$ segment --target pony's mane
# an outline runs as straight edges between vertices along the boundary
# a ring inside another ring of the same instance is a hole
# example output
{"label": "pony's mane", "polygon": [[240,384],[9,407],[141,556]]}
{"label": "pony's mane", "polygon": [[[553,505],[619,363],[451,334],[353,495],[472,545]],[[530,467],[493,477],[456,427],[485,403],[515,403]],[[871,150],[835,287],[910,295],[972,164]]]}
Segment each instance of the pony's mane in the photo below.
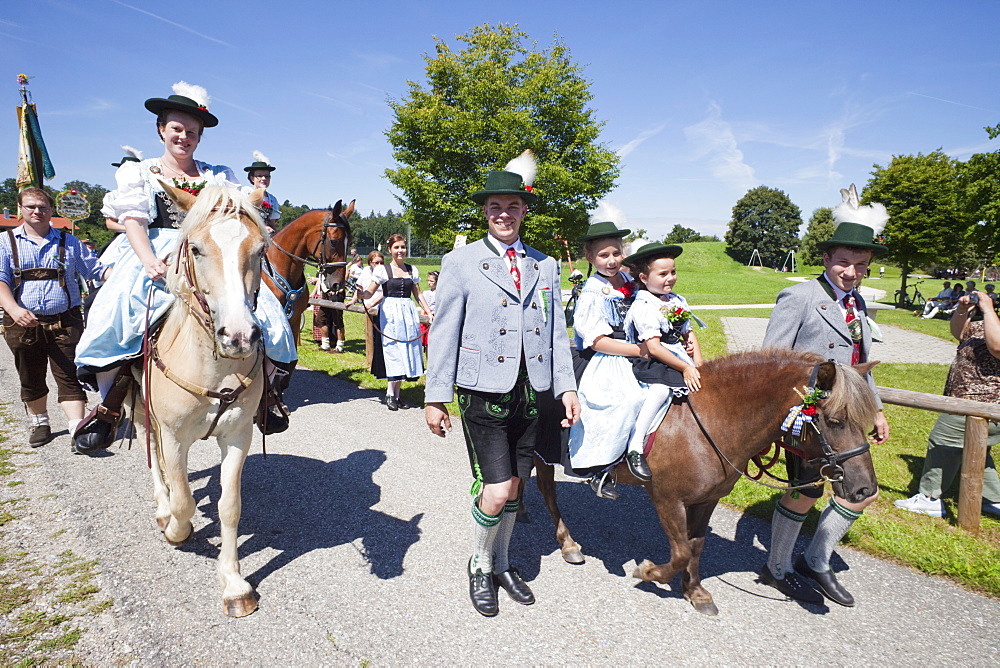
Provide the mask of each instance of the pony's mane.
{"label": "pony's mane", "polygon": [[[779,348],[766,349],[737,353],[707,361],[701,369],[719,379],[724,379],[726,386],[745,385],[759,382],[761,365],[776,368],[792,365],[813,365],[827,361],[822,355]],[[873,423],[877,409],[876,399],[865,378],[852,368],[837,364],[835,381],[828,397],[819,405],[824,412],[845,420],[863,431],[867,431]]]}
{"label": "pony's mane", "polygon": [[185,217],[180,229],[182,237],[185,237],[211,221],[213,210],[221,210],[234,209],[241,214],[245,214],[252,222],[256,224],[261,234],[268,239],[265,226],[259,213],[249,200],[246,195],[235,189],[223,186],[206,186],[199,193],[194,204]]}

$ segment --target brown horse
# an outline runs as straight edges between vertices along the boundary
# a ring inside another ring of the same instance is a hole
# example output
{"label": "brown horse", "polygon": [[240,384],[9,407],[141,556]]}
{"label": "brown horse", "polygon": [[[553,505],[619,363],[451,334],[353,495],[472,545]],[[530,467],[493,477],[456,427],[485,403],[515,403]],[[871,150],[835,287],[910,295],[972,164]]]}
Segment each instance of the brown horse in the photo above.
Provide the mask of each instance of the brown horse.
{"label": "brown horse", "polygon": [[335,290],[346,284],[346,261],[352,233],[349,220],[356,207],[353,199],[345,208],[339,200],[332,209],[310,210],[284,227],[274,235],[267,251],[269,268],[265,268],[264,282],[285,308],[285,313],[294,334],[296,345],[299,344],[302,313],[308,308],[309,294],[304,271],[306,264],[314,265],[328,276],[327,284]]}
{"label": "brown horse", "polygon": [[[701,584],[699,564],[709,520],[720,499],[729,494],[750,459],[767,448],[772,442],[789,438],[780,429],[791,408],[802,403],[799,393],[811,384],[829,393],[817,405],[812,428],[803,428],[800,446],[806,460],[832,482],[839,496],[857,502],[876,493],[877,483],[866,438],[876,412],[875,396],[863,377],[878,361],[850,368],[824,361],[819,355],[772,349],[726,356],[706,363],[701,369],[702,389],[672,407],[657,432],[647,460],[654,477],[645,485],[670,543],[671,562],[657,565],[647,560],[637,566],[632,575],[639,579],[667,584],[681,571],[684,597],[701,613],[715,615],[718,611],[709,592]],[[553,468],[536,459],[537,484],[556,526],[556,536],[566,561],[581,564],[584,555],[563,521],[556,499]],[[639,484],[623,462],[617,468],[619,482]]]}

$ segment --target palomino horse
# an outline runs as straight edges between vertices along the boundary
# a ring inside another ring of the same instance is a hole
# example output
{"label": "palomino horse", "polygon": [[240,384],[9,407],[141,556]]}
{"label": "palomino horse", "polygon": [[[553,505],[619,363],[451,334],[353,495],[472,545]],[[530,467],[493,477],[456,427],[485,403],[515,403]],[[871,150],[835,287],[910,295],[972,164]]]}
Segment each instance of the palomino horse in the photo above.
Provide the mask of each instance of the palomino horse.
{"label": "palomino horse", "polygon": [[356,207],[353,200],[344,208],[341,200],[331,209],[309,211],[287,225],[275,234],[266,255],[271,269],[264,276],[265,283],[283,305],[297,344],[299,344],[302,314],[308,307],[308,291],[304,270],[305,264],[312,264],[328,276],[327,284],[335,291],[346,284],[346,261],[352,233],[349,220]]}
{"label": "palomino horse", "polygon": [[253,587],[241,577],[237,549],[238,525],[241,514],[241,473],[252,440],[253,420],[264,387],[262,335],[252,313],[260,285],[260,268],[268,238],[253,201],[228,188],[208,186],[197,196],[163,185],[172,199],[187,213],[165,281],[176,298],[158,334],[146,344],[147,362],[141,377],[145,399],[133,402],[139,415],[136,424],[145,424],[150,453],[157,522],[170,544],[179,544],[191,535],[195,503],[188,481],[188,450],[195,441],[215,436],[221,451],[219,515],[222,542],[217,567],[226,615],[242,617],[256,610],[257,600]]}
{"label": "palomino horse", "polygon": [[[875,397],[863,377],[878,361],[850,368],[827,362],[815,354],[773,349],[738,354],[713,360],[701,367],[702,389],[673,406],[657,431],[647,460],[654,477],[645,486],[669,540],[671,561],[658,566],[647,560],[636,567],[633,577],[666,584],[682,571],[683,594],[700,613],[715,615],[718,611],[709,592],[702,585],[698,567],[709,521],[718,501],[731,491],[750,459],[778,440],[788,440],[781,427],[791,408],[803,404],[799,393],[811,386],[827,392],[827,396],[818,402],[811,426],[803,429],[800,447],[806,459],[832,483],[837,494],[854,503],[872,495],[878,488],[866,438],[876,412]],[[582,552],[563,521],[556,499],[553,468],[536,459],[538,487],[552,516],[564,558],[571,563],[582,563]],[[623,462],[617,468],[619,482],[639,484]]]}

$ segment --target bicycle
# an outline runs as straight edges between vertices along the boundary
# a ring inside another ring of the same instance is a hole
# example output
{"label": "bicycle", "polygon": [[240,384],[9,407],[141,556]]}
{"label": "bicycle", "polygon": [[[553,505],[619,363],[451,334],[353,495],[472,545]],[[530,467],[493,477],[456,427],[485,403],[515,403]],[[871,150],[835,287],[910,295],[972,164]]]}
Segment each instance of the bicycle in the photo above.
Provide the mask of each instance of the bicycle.
{"label": "bicycle", "polygon": [[[908,309],[921,308],[925,305],[926,301],[919,289],[921,281],[907,286],[906,289],[896,290],[894,294],[894,301],[898,307]],[[909,293],[911,287],[913,291],[912,297]]]}

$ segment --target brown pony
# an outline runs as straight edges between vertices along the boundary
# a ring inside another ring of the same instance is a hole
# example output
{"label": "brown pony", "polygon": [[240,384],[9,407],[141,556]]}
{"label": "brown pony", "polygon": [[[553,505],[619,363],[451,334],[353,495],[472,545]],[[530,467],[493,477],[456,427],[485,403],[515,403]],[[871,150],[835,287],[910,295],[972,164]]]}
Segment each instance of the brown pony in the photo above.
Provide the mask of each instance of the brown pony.
{"label": "brown pony", "polygon": [[[803,393],[815,372],[815,386],[829,393],[817,406],[813,429],[804,428],[800,446],[807,460],[831,479],[839,496],[857,502],[876,493],[877,484],[866,437],[876,414],[876,398],[863,377],[878,361],[847,368],[822,359],[819,355],[770,349],[717,358],[701,367],[702,389],[673,406],[656,433],[653,447],[646,457],[654,478],[645,485],[671,546],[671,562],[659,566],[647,560],[637,566],[632,575],[642,580],[667,584],[681,571],[684,595],[700,613],[713,615],[719,613],[710,593],[701,585],[699,563],[709,521],[718,501],[731,491],[750,459],[778,440],[789,438],[780,429],[791,408],[803,403],[797,391]],[[556,526],[556,536],[566,562],[582,563],[584,555],[563,521],[557,502],[553,468],[536,457],[537,484]],[[619,482],[639,484],[623,462],[616,468]]]}
{"label": "brown pony", "polygon": [[267,251],[269,268],[265,267],[264,282],[285,308],[285,312],[294,335],[296,346],[299,344],[302,314],[308,306],[309,296],[304,270],[306,264],[314,265],[329,278],[327,284],[337,290],[346,283],[346,261],[352,233],[349,220],[356,207],[353,200],[344,208],[339,200],[332,209],[310,210],[278,231],[273,237]]}

